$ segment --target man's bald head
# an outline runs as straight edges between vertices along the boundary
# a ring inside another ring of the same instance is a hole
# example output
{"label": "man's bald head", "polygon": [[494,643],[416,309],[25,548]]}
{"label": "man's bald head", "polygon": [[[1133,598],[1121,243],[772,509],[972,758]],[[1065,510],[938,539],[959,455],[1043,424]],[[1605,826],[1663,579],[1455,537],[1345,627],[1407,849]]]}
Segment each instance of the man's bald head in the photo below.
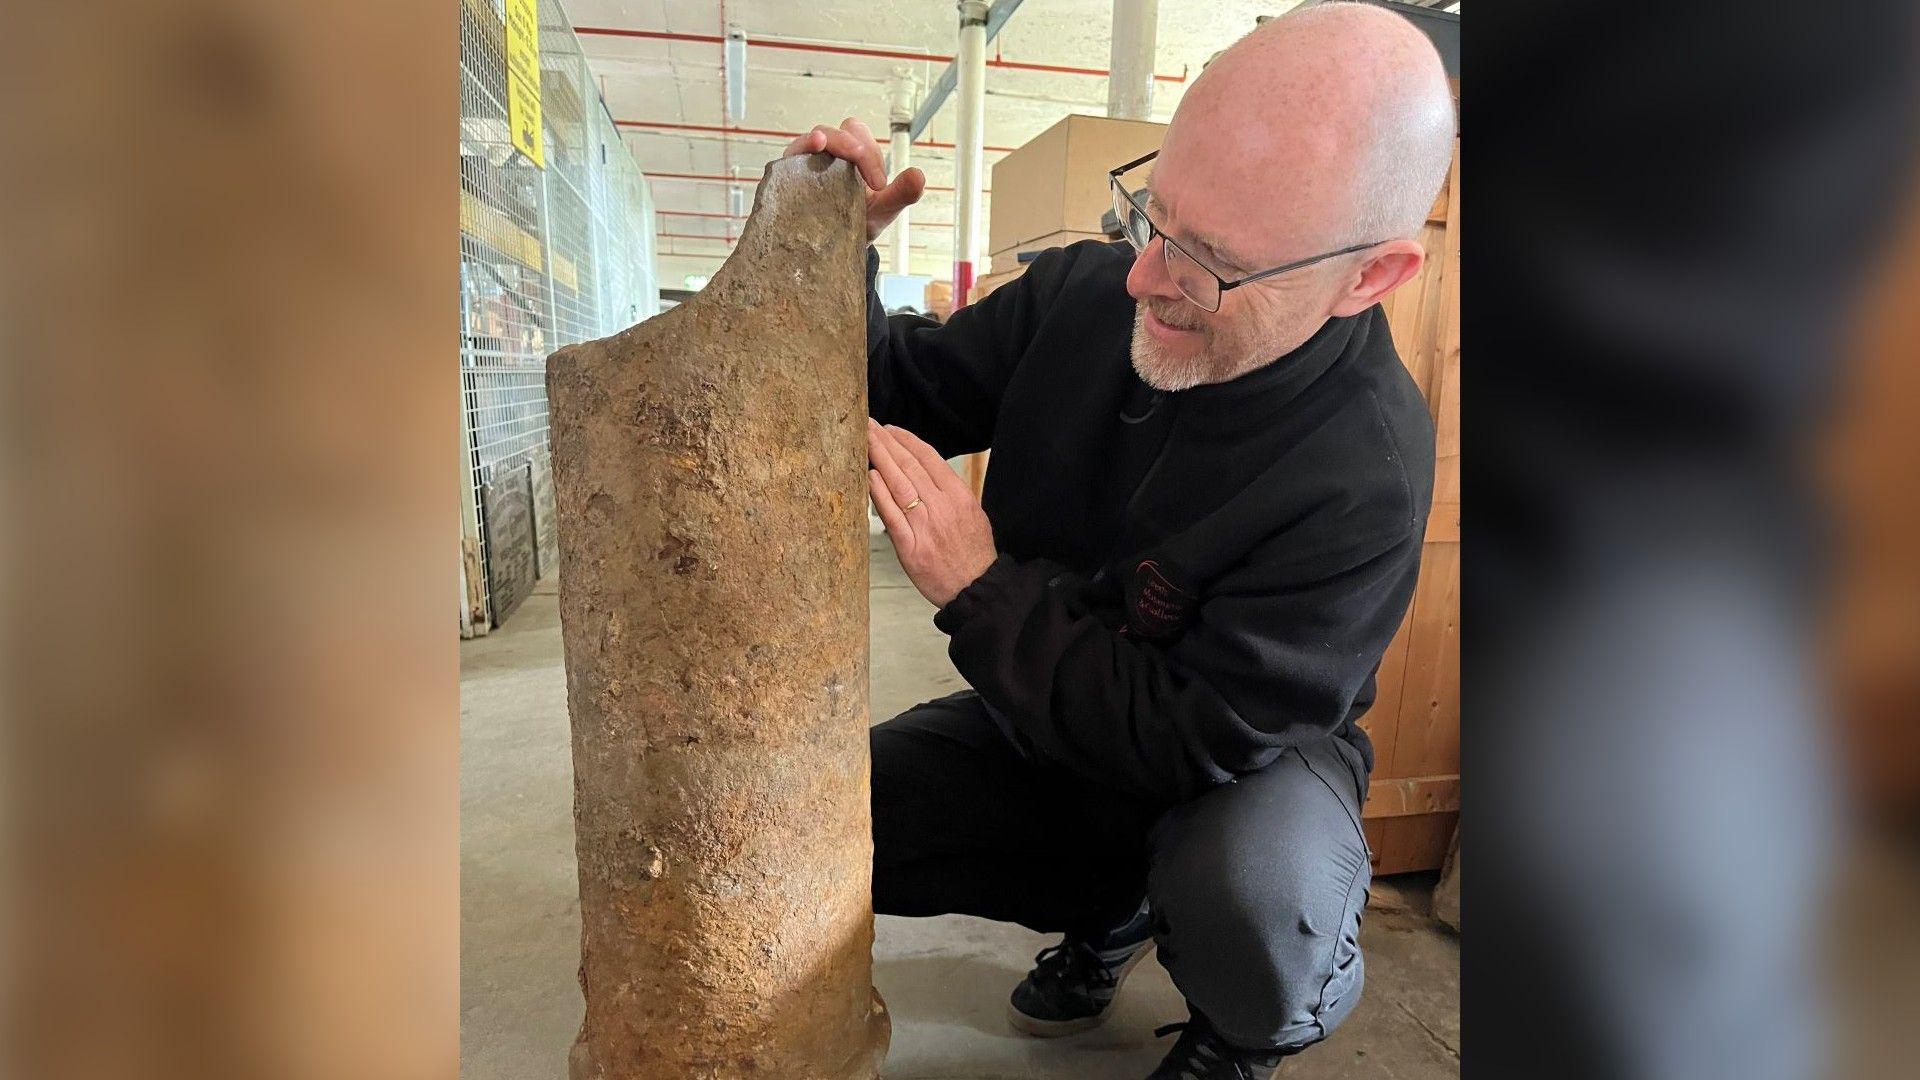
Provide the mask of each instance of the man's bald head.
{"label": "man's bald head", "polygon": [[[1183,97],[1142,193],[1150,221],[1178,246],[1148,242],[1128,275],[1128,292],[1137,302],[1132,354],[1135,369],[1148,384],[1167,391],[1234,379],[1285,356],[1333,318],[1359,315],[1418,273],[1426,254],[1415,238],[1451,163],[1454,126],[1451,98],[1440,59],[1428,39],[1406,19],[1378,7],[1341,2],[1312,7],[1269,21],[1210,62]],[[1229,291],[1212,289],[1202,274],[1235,280],[1295,261],[1305,265]]]}
{"label": "man's bald head", "polygon": [[1452,103],[1442,62],[1430,41],[1409,21],[1385,9],[1358,3],[1327,3],[1270,20],[1232,45],[1207,66],[1182,99],[1167,135],[1162,158],[1218,170],[1212,187],[1240,221],[1249,225],[1282,217],[1291,219],[1269,242],[1278,258],[1302,257],[1322,249],[1416,235],[1449,168],[1455,127]]}

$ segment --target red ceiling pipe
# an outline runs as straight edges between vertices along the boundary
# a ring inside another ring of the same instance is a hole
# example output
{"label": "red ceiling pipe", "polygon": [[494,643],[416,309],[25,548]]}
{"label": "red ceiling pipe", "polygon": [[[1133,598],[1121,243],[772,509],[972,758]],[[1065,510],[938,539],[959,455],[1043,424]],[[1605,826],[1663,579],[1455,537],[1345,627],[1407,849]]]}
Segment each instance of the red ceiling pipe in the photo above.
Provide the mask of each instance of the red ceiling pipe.
{"label": "red ceiling pipe", "polygon": [[[785,132],[776,130],[717,125],[692,124],[676,122],[624,120],[616,119],[614,123],[619,127],[649,130],[685,131],[732,135],[744,135],[789,140],[805,132]],[[918,140],[913,145],[941,149],[955,149],[954,144],[930,140]],[[1017,148],[987,145],[983,148],[988,151],[1007,153]]]}
{"label": "red ceiling pipe", "polygon": [[657,172],[644,172],[645,179],[674,179],[694,181],[712,181],[726,183],[747,183],[756,184],[760,182],[760,178],[756,176],[742,176],[737,179],[722,175]]}
{"label": "red ceiling pipe", "polygon": [[642,39],[723,44],[725,39],[719,35],[709,35],[675,32],[614,28],[602,28],[575,26],[574,33],[581,35],[616,36]]}
{"label": "red ceiling pipe", "polygon": [[[656,239],[683,239],[707,241],[726,244],[730,246],[737,243],[737,238],[724,236],[716,234],[685,234],[662,232],[655,232]],[[910,244],[911,248],[918,250],[926,250],[928,246],[919,244]],[[700,252],[686,254],[716,254]],[[665,252],[670,255],[676,252]]]}
{"label": "red ceiling pipe", "polygon": [[[661,215],[687,217],[717,219],[723,219],[731,221],[743,221],[748,219],[745,215],[738,216],[724,213],[670,210],[656,208],[656,213]],[[929,221],[918,223],[933,227],[952,227],[952,222],[943,222]]]}
{"label": "red ceiling pipe", "polygon": [[[1007,61],[996,58],[990,58],[985,61],[986,67],[1054,73],[1106,77],[1111,73],[1105,69],[1087,68],[1026,62]],[[1185,83],[1187,75],[1169,75],[1155,74],[1152,78],[1156,81],[1174,83]]]}
{"label": "red ceiling pipe", "polygon": [[[699,182],[734,183],[760,183],[759,177],[751,177],[743,176],[737,181],[729,177],[720,175],[661,172],[645,172],[644,176],[649,180],[658,179],[669,179]],[[950,186],[933,185],[928,184],[924,190],[950,192],[954,189]],[[991,189],[982,189],[982,194],[989,194]]]}
{"label": "red ceiling pipe", "polygon": [[[867,57],[880,59],[923,61],[945,63],[954,60],[950,55],[865,47],[789,41],[749,36],[748,45],[753,47]],[[577,34],[710,44],[724,44],[723,36],[674,32],[590,27],[574,27]],[[1105,77],[1110,73],[1105,69],[1015,61],[994,57],[986,60],[987,66],[1005,69]],[[1188,80],[1185,72],[1179,75],[1154,74],[1155,81],[1182,83]]]}

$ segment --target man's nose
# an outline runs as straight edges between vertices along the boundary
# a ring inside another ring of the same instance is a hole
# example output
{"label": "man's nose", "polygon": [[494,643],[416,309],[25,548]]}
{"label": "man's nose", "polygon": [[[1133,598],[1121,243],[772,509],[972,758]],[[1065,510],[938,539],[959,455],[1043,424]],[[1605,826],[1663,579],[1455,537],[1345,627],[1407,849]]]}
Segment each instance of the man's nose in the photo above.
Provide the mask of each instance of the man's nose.
{"label": "man's nose", "polygon": [[1164,253],[1161,246],[1165,241],[1156,234],[1145,248],[1138,252],[1126,279],[1127,291],[1137,302],[1153,296],[1173,300],[1183,299],[1182,295],[1172,281],[1166,270]]}

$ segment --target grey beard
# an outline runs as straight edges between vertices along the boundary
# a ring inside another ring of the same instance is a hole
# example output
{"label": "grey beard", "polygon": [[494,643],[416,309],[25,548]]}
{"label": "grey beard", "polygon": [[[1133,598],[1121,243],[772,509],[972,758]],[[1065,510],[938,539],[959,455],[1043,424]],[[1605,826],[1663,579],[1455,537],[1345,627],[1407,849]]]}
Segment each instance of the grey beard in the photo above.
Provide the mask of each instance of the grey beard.
{"label": "grey beard", "polygon": [[1144,326],[1144,314],[1137,310],[1131,344],[1131,359],[1133,368],[1140,379],[1154,389],[1166,392],[1185,390],[1208,382],[1208,352],[1202,351],[1185,361],[1167,358]]}
{"label": "grey beard", "polygon": [[1164,392],[1175,392],[1189,389],[1207,382],[1203,356],[1190,361],[1158,367],[1143,361],[1140,349],[1136,346],[1132,359],[1132,365],[1139,378],[1148,386]]}
{"label": "grey beard", "polygon": [[1187,359],[1173,359],[1166,355],[1144,326],[1144,314],[1137,310],[1131,345],[1131,363],[1138,377],[1151,388],[1165,392],[1183,391],[1197,386],[1230,381],[1265,365],[1270,359],[1242,360],[1221,370],[1210,351],[1204,350]]}

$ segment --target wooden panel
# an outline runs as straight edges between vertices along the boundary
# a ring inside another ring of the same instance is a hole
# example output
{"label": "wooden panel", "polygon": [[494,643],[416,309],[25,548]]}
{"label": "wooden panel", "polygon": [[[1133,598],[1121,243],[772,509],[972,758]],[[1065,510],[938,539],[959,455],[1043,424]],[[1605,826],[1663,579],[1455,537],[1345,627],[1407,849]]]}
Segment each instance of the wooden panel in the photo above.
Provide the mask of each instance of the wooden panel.
{"label": "wooden panel", "polygon": [[1373,853],[1372,868],[1376,876],[1416,871],[1438,869],[1442,866],[1458,820],[1458,812],[1441,813],[1395,817],[1382,817],[1363,820],[1363,830]]}
{"label": "wooden panel", "polygon": [[[1387,318],[1391,336],[1402,361],[1415,376],[1416,384],[1422,383],[1417,370],[1424,365],[1418,353],[1420,331],[1419,322],[1423,299],[1429,284],[1439,273],[1439,264],[1429,261],[1414,278],[1386,297],[1381,303]],[[1427,234],[1438,232],[1434,226],[1428,226],[1421,234],[1424,245]]]}
{"label": "wooden panel", "polygon": [[1441,258],[1444,265],[1441,296],[1434,329],[1437,346],[1437,371],[1433,391],[1429,399],[1434,406],[1437,457],[1456,457],[1460,454],[1459,423],[1460,394],[1459,367],[1461,346],[1460,331],[1460,245],[1458,204],[1460,158],[1457,139],[1448,190],[1451,205],[1450,220],[1452,224],[1443,235]]}
{"label": "wooden panel", "polygon": [[1444,860],[1457,820],[1459,773],[1459,545],[1461,513],[1459,411],[1460,185],[1458,139],[1449,178],[1419,238],[1428,253],[1422,272],[1384,302],[1397,350],[1427,401],[1435,422],[1435,477],[1421,575],[1409,613],[1383,659],[1379,674],[1379,700],[1363,723],[1375,743],[1376,767],[1364,824],[1375,853],[1376,874],[1439,868]]}
{"label": "wooden panel", "polygon": [[1458,453],[1436,458],[1433,501],[1436,505],[1444,503],[1459,503],[1461,498],[1460,477],[1460,461]]}
{"label": "wooden panel", "polygon": [[[1429,260],[1413,278],[1381,300],[1383,310],[1387,317],[1392,337],[1403,361],[1408,362],[1410,350],[1417,344],[1418,328],[1418,315],[1427,282],[1439,272],[1439,263]],[[1425,247],[1430,236],[1437,236],[1441,230],[1435,226],[1428,226],[1421,231],[1420,238]]]}
{"label": "wooden panel", "polygon": [[1427,544],[1423,569],[1413,602],[1394,756],[1381,773],[1386,776],[1433,776],[1459,773],[1459,627],[1458,623],[1459,543]]}
{"label": "wooden panel", "polygon": [[1458,811],[1460,807],[1461,781],[1458,775],[1399,778],[1376,778],[1370,783],[1368,799],[1363,810],[1363,818],[1397,817]]}
{"label": "wooden panel", "polygon": [[[1442,424],[1441,428],[1452,432],[1453,452],[1436,456],[1432,502],[1425,539],[1429,542],[1460,540],[1461,491],[1460,486],[1460,457],[1458,451],[1458,410],[1455,406],[1445,414],[1452,417],[1451,424]],[[1448,391],[1447,383],[1443,382],[1442,395],[1451,393],[1457,401],[1457,390]],[[1436,431],[1436,443],[1446,438]]]}
{"label": "wooden panel", "polygon": [[1445,245],[1448,229],[1444,226],[1430,224],[1422,228],[1418,238],[1428,256],[1418,274],[1382,301],[1396,349],[1416,384],[1431,403],[1433,375],[1438,351],[1441,307],[1444,293]]}
{"label": "wooden panel", "polygon": [[492,607],[492,621],[495,626],[502,625],[533,587],[535,579],[535,547],[532,523],[529,467],[523,462],[515,466],[495,469],[491,480],[482,487],[482,505],[488,540],[487,575]]}
{"label": "wooden panel", "polygon": [[[1454,521],[1454,542],[1429,542],[1424,547],[1420,584],[1399,629],[1386,650],[1376,674],[1376,701],[1358,723],[1375,745],[1375,777],[1421,776],[1427,774],[1405,771],[1396,760],[1403,714],[1409,709],[1419,710],[1423,706],[1407,688],[1409,654],[1414,634],[1414,620],[1424,590],[1431,593],[1435,564],[1450,565],[1456,579],[1458,571],[1457,516],[1458,504],[1447,507],[1436,505],[1436,514],[1450,512]],[[1457,738],[1457,649],[1450,669],[1452,675],[1452,714]],[[1415,678],[1430,677],[1433,664],[1424,662],[1414,668]],[[1451,610],[1457,613],[1457,584]],[[1423,723],[1432,723],[1430,711]],[[1429,535],[1435,530],[1430,519]],[[1441,772],[1458,772],[1456,767]]]}
{"label": "wooden panel", "polygon": [[[1456,346],[1451,356],[1442,356],[1442,365],[1436,382],[1435,443],[1436,461],[1458,457],[1460,452],[1459,415],[1459,374],[1458,351]],[[1457,472],[1454,481],[1457,494]]]}
{"label": "wooden panel", "polygon": [[1373,706],[1358,720],[1358,726],[1367,733],[1374,746],[1375,774],[1380,776],[1384,765],[1392,759],[1398,732],[1398,724],[1411,613],[1411,607],[1385,652],[1376,674],[1376,696]]}

